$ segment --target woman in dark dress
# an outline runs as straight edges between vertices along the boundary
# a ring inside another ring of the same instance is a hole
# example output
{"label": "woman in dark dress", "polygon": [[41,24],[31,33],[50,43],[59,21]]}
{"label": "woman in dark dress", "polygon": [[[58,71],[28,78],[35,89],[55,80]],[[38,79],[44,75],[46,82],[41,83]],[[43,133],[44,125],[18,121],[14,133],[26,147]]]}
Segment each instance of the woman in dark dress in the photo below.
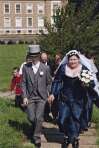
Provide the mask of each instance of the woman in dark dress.
{"label": "woman in dark dress", "polygon": [[[72,51],[68,54],[67,59],[67,63],[61,65],[58,70],[55,77],[54,81],[52,85],[52,94],[49,99],[49,101],[55,100],[54,99],[54,95],[56,95],[56,91],[58,93],[59,97],[59,111],[58,122],[60,130],[64,133],[64,143],[62,144],[62,148],[67,148],[70,143],[71,143],[73,148],[78,148],[79,146],[79,135],[81,127],[81,121],[84,121],[82,122],[86,124],[82,126],[87,126],[88,122],[87,117],[87,112],[84,112],[85,110],[88,111],[87,108],[87,94],[86,85],[85,87],[79,78],[81,71],[87,69],[86,67],[81,64],[80,65],[80,61],[79,54],[76,52],[72,52]],[[85,116],[82,115],[86,114],[85,115]]]}

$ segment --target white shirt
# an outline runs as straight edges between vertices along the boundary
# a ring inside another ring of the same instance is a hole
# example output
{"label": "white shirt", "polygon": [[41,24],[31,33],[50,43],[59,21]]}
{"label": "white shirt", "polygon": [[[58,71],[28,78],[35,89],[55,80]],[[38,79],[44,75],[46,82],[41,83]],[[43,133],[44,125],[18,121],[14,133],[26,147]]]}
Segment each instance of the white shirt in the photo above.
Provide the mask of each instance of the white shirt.
{"label": "white shirt", "polygon": [[22,71],[23,67],[26,63],[25,61],[24,63],[22,63],[20,67],[19,74],[22,75]]}
{"label": "white shirt", "polygon": [[35,75],[36,74],[39,68],[40,64],[40,62],[35,63],[37,64],[32,64],[32,68]]}

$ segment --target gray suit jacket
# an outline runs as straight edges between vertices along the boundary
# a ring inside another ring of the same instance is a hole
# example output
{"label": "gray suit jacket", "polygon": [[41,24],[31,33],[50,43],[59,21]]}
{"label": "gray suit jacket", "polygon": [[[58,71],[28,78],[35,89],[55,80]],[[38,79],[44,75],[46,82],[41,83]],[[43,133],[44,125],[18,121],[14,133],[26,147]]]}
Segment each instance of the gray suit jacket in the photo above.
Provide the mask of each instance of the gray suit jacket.
{"label": "gray suit jacket", "polygon": [[[52,78],[51,77],[49,69],[47,66],[41,63],[40,64],[38,71],[39,72],[38,83],[38,90],[40,97],[44,100],[46,100],[48,96],[48,93],[50,93],[51,89]],[[33,75],[33,71],[32,66],[24,65],[23,70],[22,86],[23,98],[27,98],[30,99],[31,94],[33,90],[34,80]]]}

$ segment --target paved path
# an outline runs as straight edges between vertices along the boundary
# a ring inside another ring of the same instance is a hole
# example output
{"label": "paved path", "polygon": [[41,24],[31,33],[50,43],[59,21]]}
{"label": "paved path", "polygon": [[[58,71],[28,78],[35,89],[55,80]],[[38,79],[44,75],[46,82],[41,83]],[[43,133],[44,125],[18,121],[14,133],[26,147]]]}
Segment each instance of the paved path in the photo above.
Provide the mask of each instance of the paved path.
{"label": "paved path", "polygon": [[3,98],[4,98],[12,99],[16,96],[13,94],[9,91],[5,92],[0,92],[0,97]]}
{"label": "paved path", "polygon": [[[43,135],[42,140],[42,148],[61,148],[61,144],[63,139],[63,135],[61,135],[58,131],[58,130],[57,126],[55,126],[52,124],[45,123],[44,125],[45,129],[44,134],[45,132],[45,138]],[[88,132],[86,132],[82,135],[80,137],[80,148],[97,148],[96,143],[96,132],[94,128],[90,128]],[[69,146],[70,148],[73,146]]]}
{"label": "paved path", "polygon": [[[41,137],[42,140],[42,144],[41,148],[61,148],[61,144],[63,140],[63,135],[59,133],[58,128],[57,126],[50,123],[44,123],[43,128],[44,126],[43,131],[44,135],[43,133]],[[88,132],[83,133],[85,134],[80,135],[80,147],[78,148],[98,148],[98,146],[96,144],[96,138],[97,140],[96,136],[96,132],[94,127],[91,127]],[[25,143],[24,145],[26,148],[30,146],[28,145],[32,146],[31,145],[30,143]],[[70,148],[72,148],[71,144],[69,147]]]}

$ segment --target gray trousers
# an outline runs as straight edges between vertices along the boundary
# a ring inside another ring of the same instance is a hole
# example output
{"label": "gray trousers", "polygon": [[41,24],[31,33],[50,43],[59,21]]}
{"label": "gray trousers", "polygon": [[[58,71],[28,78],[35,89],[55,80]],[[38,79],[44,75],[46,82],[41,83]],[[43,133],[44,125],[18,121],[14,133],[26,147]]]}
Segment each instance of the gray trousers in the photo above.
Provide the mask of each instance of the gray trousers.
{"label": "gray trousers", "polygon": [[27,109],[27,113],[29,121],[32,123],[34,131],[33,132],[33,139],[35,143],[41,143],[41,138],[40,137],[42,130],[42,125],[44,117],[44,110],[46,101],[40,100],[35,101],[37,100],[34,101],[28,104]]}

